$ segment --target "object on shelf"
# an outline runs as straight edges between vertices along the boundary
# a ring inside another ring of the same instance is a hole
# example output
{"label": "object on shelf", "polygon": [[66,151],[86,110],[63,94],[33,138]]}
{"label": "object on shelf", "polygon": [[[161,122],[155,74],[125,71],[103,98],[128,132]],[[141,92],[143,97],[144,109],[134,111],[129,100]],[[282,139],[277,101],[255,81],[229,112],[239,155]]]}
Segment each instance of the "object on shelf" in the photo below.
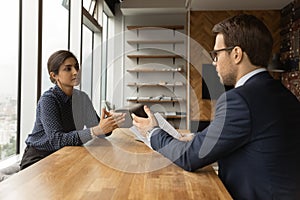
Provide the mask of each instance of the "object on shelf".
{"label": "object on shelf", "polygon": [[168,111],[170,112],[165,112],[164,115],[167,116],[176,116],[176,112],[174,111]]}
{"label": "object on shelf", "polygon": [[182,56],[177,54],[128,54],[127,57],[130,58],[182,58]]}
{"label": "object on shelf", "polygon": [[140,97],[127,97],[127,101],[142,102],[174,102],[183,101],[183,98],[181,97],[172,97],[168,96],[158,95],[159,96],[151,97],[146,97],[148,96]]}
{"label": "object on shelf", "polygon": [[181,97],[172,97],[172,100],[177,101],[183,101],[183,98]]}
{"label": "object on shelf", "polygon": [[131,101],[135,101],[139,98],[137,97],[127,97],[127,100]]}
{"label": "object on shelf", "polygon": [[179,115],[186,116],[186,112],[176,112],[176,115]]}
{"label": "object on shelf", "polygon": [[181,82],[170,83],[166,82],[152,83],[153,82],[146,83],[142,83],[130,82],[126,84],[128,85],[126,86],[142,87],[146,86],[151,87],[161,87],[159,86],[168,87],[175,87],[182,86],[185,84]]}
{"label": "object on shelf", "polygon": [[186,114],[178,114],[182,112],[167,111],[163,113],[160,114],[163,116],[167,119],[179,119],[186,118]]}
{"label": "object on shelf", "polygon": [[138,68],[128,69],[127,68],[127,72],[181,72],[183,71],[182,68],[163,68],[159,69],[149,68],[140,68],[136,67]]}
{"label": "object on shelf", "polygon": [[138,84],[134,82],[133,82],[128,82],[127,85],[130,86],[134,86]]}
{"label": "object on shelf", "polygon": [[174,83],[174,85],[179,86],[183,86],[184,85],[183,82],[178,82],[178,81]]}
{"label": "object on shelf", "polygon": [[150,97],[138,97],[137,99],[142,101],[149,100],[152,98]]}
{"label": "object on shelf", "polygon": [[157,95],[159,96],[152,97],[149,99],[156,101],[158,101],[162,99],[163,97],[163,95]]}
{"label": "object on shelf", "polygon": [[161,101],[171,101],[172,99],[172,97],[167,96],[163,96],[161,99]]}

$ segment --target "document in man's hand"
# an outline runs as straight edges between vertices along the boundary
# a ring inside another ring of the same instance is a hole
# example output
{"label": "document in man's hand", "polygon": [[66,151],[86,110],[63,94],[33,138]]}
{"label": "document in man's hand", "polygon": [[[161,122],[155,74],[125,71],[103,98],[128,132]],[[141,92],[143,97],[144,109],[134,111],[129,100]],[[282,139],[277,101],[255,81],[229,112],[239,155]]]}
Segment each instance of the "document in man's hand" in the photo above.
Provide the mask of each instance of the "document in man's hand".
{"label": "document in man's hand", "polygon": [[150,148],[152,149],[151,144],[150,146],[150,141],[144,136],[142,135],[136,127],[137,126],[133,126],[129,129],[135,134],[136,138],[136,140],[140,141],[144,143]]}
{"label": "document in man's hand", "polygon": [[178,139],[182,137],[180,133],[170,124],[169,123],[160,113],[156,112],[155,114],[154,112],[154,116],[155,116],[157,121],[160,128],[164,130],[169,134],[175,138]]}
{"label": "document in man's hand", "polygon": [[[154,115],[158,123],[159,127],[175,138],[178,139],[182,137],[180,133],[170,124],[165,119],[160,113],[156,112]],[[130,129],[136,136],[138,140],[142,141],[143,142],[149,147],[152,149],[150,142],[146,137],[141,134],[135,126],[132,126]]]}

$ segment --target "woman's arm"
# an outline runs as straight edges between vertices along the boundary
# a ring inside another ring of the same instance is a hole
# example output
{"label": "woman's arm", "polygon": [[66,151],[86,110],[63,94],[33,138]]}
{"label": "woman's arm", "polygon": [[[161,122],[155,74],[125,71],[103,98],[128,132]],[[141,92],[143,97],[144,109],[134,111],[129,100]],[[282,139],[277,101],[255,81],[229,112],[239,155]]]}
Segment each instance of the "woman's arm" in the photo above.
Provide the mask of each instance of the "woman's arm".
{"label": "woman's arm", "polygon": [[56,98],[52,96],[44,96],[40,99],[37,111],[37,115],[39,116],[41,124],[47,137],[48,142],[52,146],[55,151],[65,146],[76,146],[81,145],[91,139],[90,131],[89,129],[81,130],[76,130],[76,126],[73,119],[72,112],[72,108],[71,104],[67,104],[63,105],[59,104]]}

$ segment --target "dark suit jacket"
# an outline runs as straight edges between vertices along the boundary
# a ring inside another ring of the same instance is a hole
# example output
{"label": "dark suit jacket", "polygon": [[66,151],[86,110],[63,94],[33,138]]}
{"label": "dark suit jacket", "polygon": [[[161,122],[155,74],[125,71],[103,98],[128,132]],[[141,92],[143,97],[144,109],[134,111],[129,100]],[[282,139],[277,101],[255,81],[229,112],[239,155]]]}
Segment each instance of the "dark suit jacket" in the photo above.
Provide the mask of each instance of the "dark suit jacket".
{"label": "dark suit jacket", "polygon": [[214,119],[206,129],[196,134],[194,139],[189,142],[182,142],[173,138],[161,129],[155,131],[151,137],[151,145],[153,149],[159,152],[185,170],[192,171],[217,161],[219,165],[219,176],[234,199],[260,199],[264,200],[271,199],[287,199],[292,200],[300,199],[300,103],[291,92],[284,87],[280,82],[275,80],[266,72],[261,72],[250,78],[243,86],[232,89],[221,95],[217,102],[215,115]]}

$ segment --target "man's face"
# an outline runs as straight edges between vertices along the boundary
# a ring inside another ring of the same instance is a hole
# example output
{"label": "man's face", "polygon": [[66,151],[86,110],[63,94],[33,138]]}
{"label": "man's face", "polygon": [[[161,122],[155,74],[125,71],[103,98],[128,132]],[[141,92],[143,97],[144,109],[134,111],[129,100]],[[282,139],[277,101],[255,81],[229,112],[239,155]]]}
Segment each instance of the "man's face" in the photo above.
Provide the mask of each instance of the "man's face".
{"label": "man's face", "polygon": [[[217,56],[216,62],[213,62],[213,64],[216,68],[216,70],[220,79],[220,82],[225,85],[231,86],[235,85],[237,77],[237,71],[236,67],[232,61],[232,59],[233,59],[231,55],[232,51],[230,50],[223,50],[218,52],[217,52],[216,56]],[[214,50],[218,50],[226,48],[224,41],[223,34],[219,34],[216,36]]]}

